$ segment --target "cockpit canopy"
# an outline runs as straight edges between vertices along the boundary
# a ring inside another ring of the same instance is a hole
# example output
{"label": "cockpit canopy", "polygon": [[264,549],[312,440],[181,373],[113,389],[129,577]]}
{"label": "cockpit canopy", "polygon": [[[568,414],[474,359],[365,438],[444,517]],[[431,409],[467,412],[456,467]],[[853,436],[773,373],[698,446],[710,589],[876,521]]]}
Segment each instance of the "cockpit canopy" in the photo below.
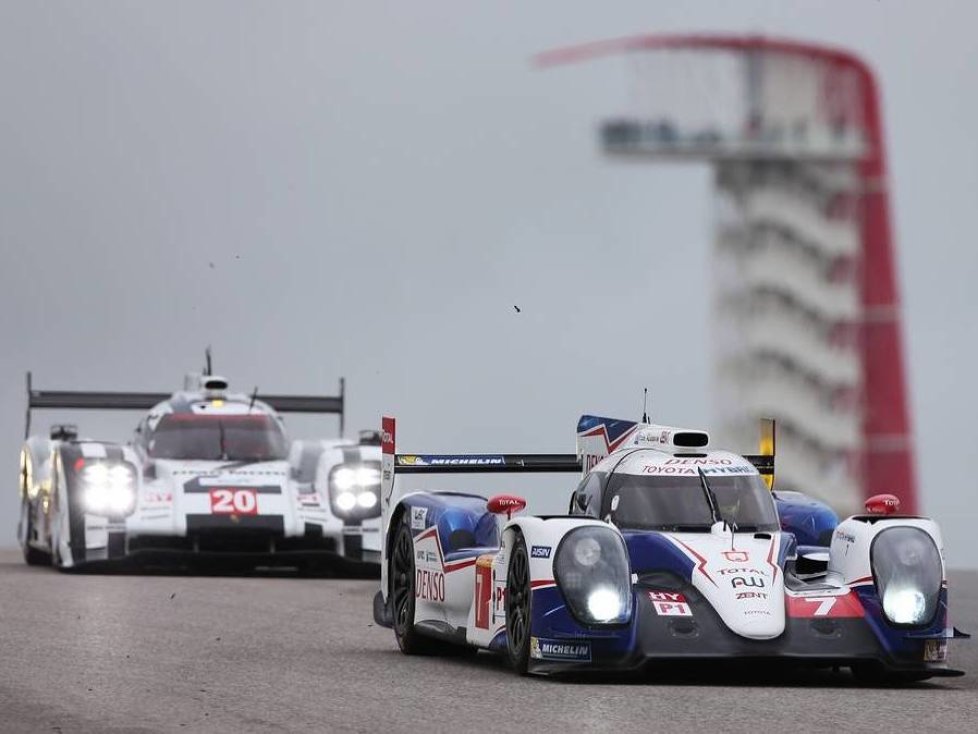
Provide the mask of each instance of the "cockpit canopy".
{"label": "cockpit canopy", "polygon": [[289,452],[284,432],[276,419],[269,414],[217,414],[171,413],[161,418],[147,444],[149,457],[160,459],[202,460],[223,461],[269,461],[285,459]]}
{"label": "cockpit canopy", "polygon": [[653,451],[638,451],[618,463],[613,459],[606,468],[600,463],[580,485],[571,501],[571,512],[607,519],[623,530],[651,530],[673,532],[692,532],[709,530],[714,521],[711,502],[700,475],[702,470],[720,517],[743,531],[777,531],[780,527],[774,500],[757,471],[745,460],[732,454],[717,456],[698,455],[694,458]]}

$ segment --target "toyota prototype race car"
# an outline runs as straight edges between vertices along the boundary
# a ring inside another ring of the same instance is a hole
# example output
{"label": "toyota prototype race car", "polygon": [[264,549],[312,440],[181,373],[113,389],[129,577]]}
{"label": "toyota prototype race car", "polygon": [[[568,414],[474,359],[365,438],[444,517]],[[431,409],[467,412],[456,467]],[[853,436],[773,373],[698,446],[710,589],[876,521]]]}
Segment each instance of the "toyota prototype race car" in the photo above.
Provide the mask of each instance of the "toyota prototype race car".
{"label": "toyota prototype race car", "polygon": [[[384,418],[382,497],[384,539],[381,588],[374,600],[374,620],[393,629],[400,649],[407,654],[482,648],[502,654],[520,674],[639,669],[655,661],[722,659],[782,660],[814,667],[850,667],[858,679],[902,683],[963,673],[947,666],[948,639],[968,636],[948,626],[947,587],[941,531],[932,519],[897,515],[898,500],[888,494],[867,501],[867,513],[840,521],[829,507],[798,492],[769,492],[774,476],[774,425],[767,420],[761,455],[747,457],[709,448],[707,432],[583,415],[579,423],[576,455],[408,455],[395,453],[395,421]],[[459,492],[398,491],[394,479],[400,474],[559,472],[584,472],[564,516],[513,516],[525,507],[524,499],[510,495],[486,497]]]}
{"label": "toyota prototype race car", "polygon": [[[33,390],[29,373],[26,441],[21,452],[20,475],[21,514],[18,533],[27,564],[52,564],[60,569],[103,566],[126,560],[148,565],[222,560],[249,567],[284,566],[376,575],[380,552],[380,441],[375,431],[361,433],[360,442],[347,440],[287,441],[280,412],[338,414],[342,435],[344,402],[343,383],[337,396],[248,395],[229,393],[226,379],[207,373],[188,375],[184,390],[172,394]],[[36,408],[147,409],[128,444],[82,439],[73,426],[54,426],[49,436],[30,436],[31,410]]]}

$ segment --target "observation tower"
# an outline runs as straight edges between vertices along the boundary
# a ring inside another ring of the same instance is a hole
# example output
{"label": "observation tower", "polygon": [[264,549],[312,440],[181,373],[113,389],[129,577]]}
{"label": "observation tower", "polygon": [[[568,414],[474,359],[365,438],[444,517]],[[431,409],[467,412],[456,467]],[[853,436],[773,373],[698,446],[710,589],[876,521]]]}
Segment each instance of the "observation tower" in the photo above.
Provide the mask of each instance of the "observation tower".
{"label": "observation tower", "polygon": [[870,68],[854,54],[839,49],[762,36],[691,35],[644,35],[546,52],[536,59],[543,67],[618,55],[626,61],[628,89],[626,108],[600,122],[601,149],[612,158],[707,162],[713,170],[716,236],[713,248],[714,375],[718,442],[746,450],[755,443],[758,417],[778,419],[777,487],[804,491],[825,499],[841,512],[859,511],[864,498],[884,491],[899,496],[904,512],[918,512],[912,437],[904,364],[894,245],[891,232],[884,141],[876,80]]}

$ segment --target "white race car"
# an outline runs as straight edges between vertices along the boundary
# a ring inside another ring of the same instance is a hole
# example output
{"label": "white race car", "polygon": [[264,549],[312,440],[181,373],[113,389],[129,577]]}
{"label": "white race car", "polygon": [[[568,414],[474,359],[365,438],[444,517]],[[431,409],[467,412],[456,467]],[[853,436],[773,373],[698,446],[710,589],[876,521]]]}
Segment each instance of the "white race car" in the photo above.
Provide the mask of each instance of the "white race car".
{"label": "white race car", "polygon": [[[796,492],[770,492],[764,478],[774,479],[774,425],[767,423],[760,456],[743,456],[710,448],[706,432],[585,415],[579,421],[577,455],[481,454],[396,454],[394,419],[383,419],[383,502],[385,538],[381,588],[374,600],[374,620],[393,629],[400,649],[407,654],[486,649],[503,655],[520,674],[628,670],[679,660],[779,661],[807,667],[850,667],[860,679],[903,682],[963,674],[947,665],[948,640],[968,636],[949,626],[943,541],[933,519],[898,515],[899,501],[889,494],[867,500],[867,513],[840,521],[827,506]],[[515,516],[527,503],[511,494],[488,498],[464,492],[464,478],[453,492],[398,490],[395,474],[583,472],[564,516]]]}
{"label": "white race car", "polygon": [[[287,441],[280,412],[338,414],[342,433],[344,400],[342,380],[339,396],[248,395],[228,392],[226,379],[210,374],[188,376],[184,390],[172,394],[33,390],[28,373],[27,439],[21,452],[20,490],[22,506],[18,535],[27,564],[51,564],[62,569],[126,560],[148,564],[212,560],[233,561],[249,566],[318,566],[340,572],[377,573],[380,550],[380,442],[376,432],[362,432],[360,440]],[[29,436],[31,409],[147,409],[129,444],[81,439],[73,426],[54,426],[49,436]]]}

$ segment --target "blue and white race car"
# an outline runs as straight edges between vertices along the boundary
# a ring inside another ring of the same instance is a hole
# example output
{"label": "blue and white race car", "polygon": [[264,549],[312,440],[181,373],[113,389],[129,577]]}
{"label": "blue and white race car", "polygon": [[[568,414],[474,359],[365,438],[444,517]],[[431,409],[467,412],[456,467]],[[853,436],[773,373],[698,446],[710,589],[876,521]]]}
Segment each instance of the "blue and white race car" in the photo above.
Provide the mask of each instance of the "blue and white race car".
{"label": "blue and white race car", "polygon": [[[383,419],[383,524],[382,583],[373,605],[376,622],[393,628],[399,648],[406,654],[480,648],[503,654],[520,674],[639,669],[651,662],[687,659],[781,659],[812,667],[849,666],[858,678],[903,682],[963,674],[947,665],[948,639],[967,636],[948,626],[947,585],[941,532],[932,519],[896,515],[898,500],[887,494],[867,501],[867,513],[840,521],[826,505],[803,495],[768,491],[774,475],[773,424],[768,425],[767,455],[746,457],[710,448],[707,432],[583,415],[579,423],[576,455],[408,455],[395,453],[395,420]],[[398,491],[395,476],[412,473],[582,472],[565,516],[514,516],[526,502],[510,494],[488,498],[460,492]]]}

